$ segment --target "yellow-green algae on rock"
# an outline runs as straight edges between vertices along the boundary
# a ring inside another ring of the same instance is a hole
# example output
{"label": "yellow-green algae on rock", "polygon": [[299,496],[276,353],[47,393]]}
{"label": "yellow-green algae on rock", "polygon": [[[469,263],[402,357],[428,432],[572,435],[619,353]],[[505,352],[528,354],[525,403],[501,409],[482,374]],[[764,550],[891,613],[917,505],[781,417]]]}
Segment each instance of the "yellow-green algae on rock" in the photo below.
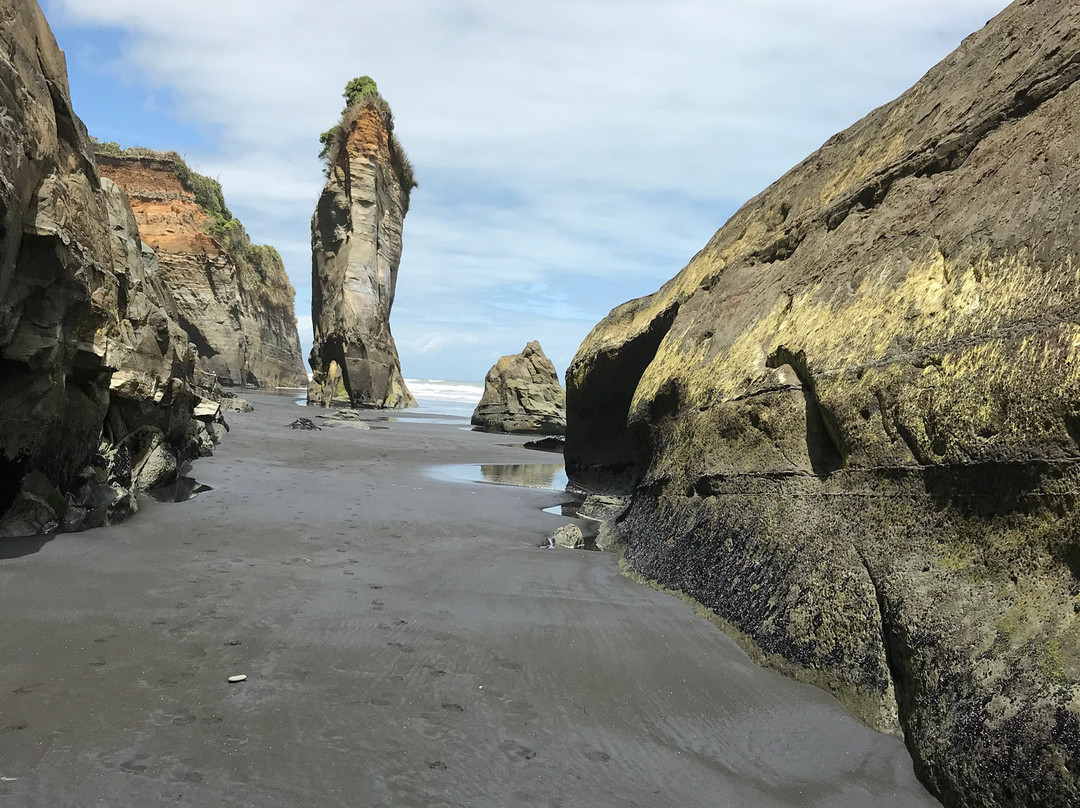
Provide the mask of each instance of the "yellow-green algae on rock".
{"label": "yellow-green algae on rock", "polygon": [[786,671],[832,690],[872,727],[904,734],[921,779],[949,806],[1063,806],[1080,804],[1080,526],[1076,501],[1080,464],[1080,6],[1063,0],[1015,2],[899,98],[840,134],[740,210],[680,274],[653,295],[616,308],[585,340],[567,373],[567,469],[579,484],[633,491],[630,508],[611,526],[634,570],[704,604]]}

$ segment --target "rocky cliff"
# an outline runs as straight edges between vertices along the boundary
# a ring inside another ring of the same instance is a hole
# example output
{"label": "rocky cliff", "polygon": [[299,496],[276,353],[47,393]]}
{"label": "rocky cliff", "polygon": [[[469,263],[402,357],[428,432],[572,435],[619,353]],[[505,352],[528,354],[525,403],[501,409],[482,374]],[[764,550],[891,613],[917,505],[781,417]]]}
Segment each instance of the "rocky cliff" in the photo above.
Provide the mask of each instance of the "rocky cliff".
{"label": "rocky cliff", "polygon": [[488,431],[510,433],[534,433],[550,435],[562,435],[566,428],[565,395],[554,366],[544,353],[538,341],[532,341],[519,354],[504,356],[486,374],[484,393],[472,416],[471,423]]}
{"label": "rocky cliff", "polygon": [[89,138],[71,106],[65,61],[36,2],[0,0],[0,218],[0,536],[83,529],[124,517],[138,506],[131,490],[168,481],[182,460],[209,451],[207,426],[192,418],[197,401],[192,384],[194,358],[176,316],[175,304],[160,279],[154,254],[142,244],[127,198],[114,183],[99,177]]}
{"label": "rocky cliff", "polygon": [[604,533],[606,541],[622,543],[632,568],[700,601],[760,659],[831,690],[873,727],[903,734],[922,780],[949,806],[1072,806],[1080,801],[1080,447],[1080,6],[1069,0],[1025,0],[1011,5],[906,93],[837,136],[735,214],[686,268],[654,295],[618,307],[587,337],[568,371],[567,465],[573,481],[633,492],[629,507]]}
{"label": "rocky cliff", "polygon": [[338,125],[324,136],[328,178],[312,220],[312,309],[314,340],[310,361],[314,374],[308,397],[309,403],[342,403],[357,407],[399,408],[417,405],[402,378],[398,356],[389,323],[402,247],[402,228],[414,182],[409,163],[394,134],[391,112],[371,82],[369,91],[351,101]]}
{"label": "rocky cliff", "polygon": [[113,144],[99,144],[97,158],[102,174],[116,182],[129,196],[142,237],[157,253],[163,278],[176,299],[181,324],[196,348],[201,370],[214,375],[224,386],[303,387],[307,384],[294,313],[294,293],[279,255],[272,247],[253,245],[241,225],[227,209],[219,184],[190,170],[179,155],[139,149],[121,150]]}

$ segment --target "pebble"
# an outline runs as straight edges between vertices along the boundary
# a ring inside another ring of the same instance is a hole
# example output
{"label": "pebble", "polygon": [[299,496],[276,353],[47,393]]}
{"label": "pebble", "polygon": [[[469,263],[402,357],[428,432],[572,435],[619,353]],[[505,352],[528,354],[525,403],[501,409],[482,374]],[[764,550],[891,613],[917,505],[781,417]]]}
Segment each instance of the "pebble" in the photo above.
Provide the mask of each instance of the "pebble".
{"label": "pebble", "polygon": [[241,674],[239,675],[235,675],[228,677],[228,683],[238,683],[246,681],[247,677],[246,675]]}

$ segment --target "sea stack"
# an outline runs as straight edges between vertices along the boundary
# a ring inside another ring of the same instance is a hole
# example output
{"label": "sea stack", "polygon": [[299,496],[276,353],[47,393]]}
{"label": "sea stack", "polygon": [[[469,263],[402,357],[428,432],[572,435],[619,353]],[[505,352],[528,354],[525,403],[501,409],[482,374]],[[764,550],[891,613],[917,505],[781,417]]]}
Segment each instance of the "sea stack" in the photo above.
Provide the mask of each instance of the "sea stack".
{"label": "sea stack", "polygon": [[345,91],[346,107],[338,124],[322,136],[327,180],[312,220],[312,310],[314,341],[310,361],[314,376],[308,392],[308,404],[343,404],[354,407],[399,408],[417,405],[404,382],[389,322],[402,248],[402,228],[414,182],[410,163],[394,133],[392,111],[368,76],[352,80]]}
{"label": "sea stack", "polygon": [[470,420],[473,425],[492,432],[558,435],[565,433],[566,423],[565,394],[554,366],[544,353],[538,341],[531,341],[520,354],[502,356],[486,375],[484,393]]}
{"label": "sea stack", "polygon": [[765,661],[830,690],[871,726],[904,735],[920,778],[948,806],[1080,805],[1080,486],[1080,7],[1072,0],[1016,1],[904,94],[837,136],[742,208],[680,273],[654,295],[618,307],[584,340],[568,372],[567,468],[573,482],[632,494],[628,509],[610,526],[636,571],[705,604]]}
{"label": "sea stack", "polygon": [[143,240],[157,252],[162,274],[177,303],[180,322],[198,353],[200,370],[212,378],[198,380],[212,388],[214,380],[224,386],[305,387],[307,383],[294,310],[294,292],[276,249],[252,244],[242,225],[227,208],[219,182],[193,172],[179,154],[137,148],[122,150],[115,144],[100,144],[96,147],[99,170],[127,192]]}
{"label": "sea stack", "polygon": [[5,114],[0,119],[0,208],[3,212],[0,281],[0,536],[31,535],[103,525],[123,518],[138,507],[133,490],[169,481],[182,461],[209,451],[207,425],[192,417],[199,398],[193,390],[194,359],[173,300],[159,274],[154,253],[142,243],[127,197],[115,184],[99,175],[90,139],[71,105],[65,60],[36,2],[0,0],[0,93]]}

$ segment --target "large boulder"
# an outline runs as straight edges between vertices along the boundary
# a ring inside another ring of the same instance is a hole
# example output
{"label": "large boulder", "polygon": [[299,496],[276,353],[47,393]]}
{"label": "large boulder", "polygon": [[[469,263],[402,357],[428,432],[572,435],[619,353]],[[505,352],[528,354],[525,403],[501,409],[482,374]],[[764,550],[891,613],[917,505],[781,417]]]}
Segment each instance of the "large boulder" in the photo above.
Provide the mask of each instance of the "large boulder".
{"label": "large boulder", "polygon": [[1080,448],[1080,7],[1073,0],[1026,0],[1014,3],[903,95],[837,136],[737,212],[685,269],[654,295],[616,308],[585,340],[568,371],[567,468],[573,482],[633,493],[632,505],[607,528],[605,543],[624,546],[632,568],[705,604],[755,646],[762,660],[832,691],[869,725],[904,736],[921,780],[949,806],[1074,806],[1080,802]]}
{"label": "large boulder", "polygon": [[566,397],[554,366],[544,353],[538,341],[531,341],[520,354],[504,356],[486,374],[484,395],[472,415],[471,424],[491,432],[560,435],[566,431]]}

